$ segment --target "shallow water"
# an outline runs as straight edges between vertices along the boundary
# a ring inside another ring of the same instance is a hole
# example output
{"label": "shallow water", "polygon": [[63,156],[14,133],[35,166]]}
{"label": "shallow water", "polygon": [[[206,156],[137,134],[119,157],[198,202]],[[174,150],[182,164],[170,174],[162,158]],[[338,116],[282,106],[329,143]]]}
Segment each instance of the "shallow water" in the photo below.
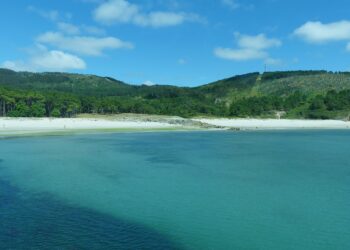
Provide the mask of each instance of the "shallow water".
{"label": "shallow water", "polygon": [[0,140],[0,239],[1,249],[148,249],[345,249],[350,249],[350,161],[348,157],[350,150],[350,131],[281,131],[277,132],[186,132],[111,134],[44,137]]}

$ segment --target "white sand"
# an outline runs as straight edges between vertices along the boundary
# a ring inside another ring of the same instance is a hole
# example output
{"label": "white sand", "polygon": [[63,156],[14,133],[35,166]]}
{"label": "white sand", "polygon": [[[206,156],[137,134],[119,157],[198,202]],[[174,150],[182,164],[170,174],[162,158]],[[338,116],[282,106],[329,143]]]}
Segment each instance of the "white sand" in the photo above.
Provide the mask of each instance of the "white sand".
{"label": "white sand", "polygon": [[[137,130],[141,131],[175,129],[179,130],[184,129],[198,129],[202,128],[206,125],[218,126],[223,129],[236,128],[245,130],[260,129],[350,129],[350,122],[346,122],[337,120],[291,120],[261,119],[191,119],[188,120],[175,117],[168,117],[156,118],[150,116],[147,120],[135,117],[111,119],[95,118],[8,118],[0,118],[0,136],[15,135],[43,133],[48,133],[95,130]],[[203,126],[199,124],[194,122],[201,122]]]}
{"label": "white sand", "polygon": [[279,120],[275,119],[193,119],[198,121],[212,125],[230,128],[251,129],[350,129],[350,122],[348,122],[337,120],[291,120],[283,119]]}
{"label": "white sand", "polygon": [[165,122],[145,121],[115,120],[86,118],[55,118],[57,119],[49,118],[0,118],[0,135],[20,134],[37,133],[62,132],[67,131],[67,132],[75,130],[99,130],[122,129],[139,130],[166,129],[181,128],[181,126],[176,124],[170,124]]}

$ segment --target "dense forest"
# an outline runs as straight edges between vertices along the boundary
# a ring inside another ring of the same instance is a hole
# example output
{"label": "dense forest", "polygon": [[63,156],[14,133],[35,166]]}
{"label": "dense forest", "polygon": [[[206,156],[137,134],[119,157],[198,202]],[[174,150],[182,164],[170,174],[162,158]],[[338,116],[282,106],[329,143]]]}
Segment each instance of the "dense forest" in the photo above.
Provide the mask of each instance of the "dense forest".
{"label": "dense forest", "polygon": [[0,116],[19,117],[73,117],[81,113],[111,114],[126,113],[134,113],[168,115],[175,115],[184,117],[203,116],[238,117],[273,117],[277,115],[288,118],[333,119],[349,119],[350,111],[350,74],[345,72],[336,73],[323,71],[301,71],[254,73],[233,77],[198,87],[190,88],[158,85],[152,86],[140,86],[130,85],[112,78],[87,75],[60,73],[42,73],[16,72],[5,69],[0,69]]}

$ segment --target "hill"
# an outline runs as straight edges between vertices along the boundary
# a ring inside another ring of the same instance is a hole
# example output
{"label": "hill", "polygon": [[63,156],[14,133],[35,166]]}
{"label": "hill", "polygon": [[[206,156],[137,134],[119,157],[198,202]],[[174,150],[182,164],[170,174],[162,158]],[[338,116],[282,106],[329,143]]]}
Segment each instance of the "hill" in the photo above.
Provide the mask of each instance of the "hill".
{"label": "hill", "polygon": [[92,75],[71,74],[65,73],[43,73],[17,72],[6,69],[0,69],[0,85],[8,87],[26,90],[51,91],[57,91],[81,95],[106,96],[123,95],[132,90],[133,86],[124,83],[109,77],[100,77]]}
{"label": "hill", "polygon": [[43,73],[17,72],[6,69],[0,69],[0,116],[73,116],[79,113],[95,113],[108,114],[129,112],[134,113],[177,115],[187,117],[200,115],[205,116],[260,117],[274,117],[277,113],[288,117],[329,119],[327,118],[348,118],[350,111],[350,72],[305,71],[269,72],[262,74],[258,72],[236,76],[197,87],[181,87],[160,85],[150,86],[141,86],[131,85],[112,78],[89,75],[62,73]]}

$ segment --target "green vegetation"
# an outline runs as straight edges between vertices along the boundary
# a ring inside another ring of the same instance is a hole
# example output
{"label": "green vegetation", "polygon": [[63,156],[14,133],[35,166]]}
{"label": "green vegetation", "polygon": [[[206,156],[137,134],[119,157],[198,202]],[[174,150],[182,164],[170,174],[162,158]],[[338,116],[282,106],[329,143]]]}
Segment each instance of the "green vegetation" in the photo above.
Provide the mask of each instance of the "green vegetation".
{"label": "green vegetation", "polygon": [[171,86],[138,86],[130,85],[108,77],[62,73],[42,73],[16,72],[5,69],[0,69],[0,116],[25,117],[73,117],[81,113],[94,114],[107,114],[130,113],[165,115],[176,115],[184,117],[201,116],[250,117],[274,117],[278,114],[282,114],[285,118],[336,119],[348,119],[350,112],[350,73],[335,73],[323,71],[302,71],[255,73],[237,76],[194,88],[186,88]]}

